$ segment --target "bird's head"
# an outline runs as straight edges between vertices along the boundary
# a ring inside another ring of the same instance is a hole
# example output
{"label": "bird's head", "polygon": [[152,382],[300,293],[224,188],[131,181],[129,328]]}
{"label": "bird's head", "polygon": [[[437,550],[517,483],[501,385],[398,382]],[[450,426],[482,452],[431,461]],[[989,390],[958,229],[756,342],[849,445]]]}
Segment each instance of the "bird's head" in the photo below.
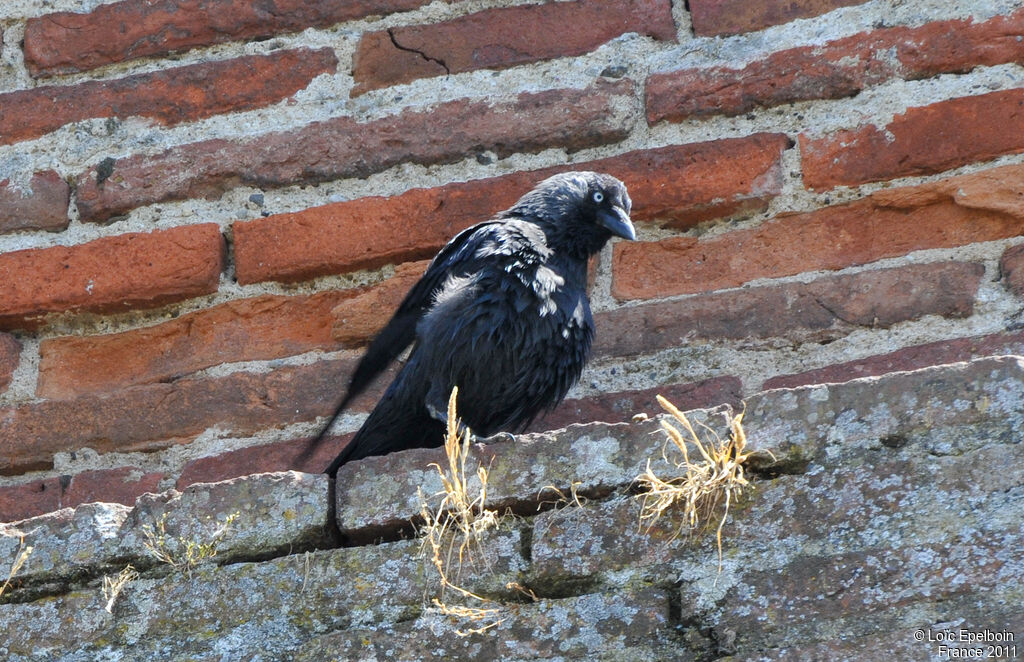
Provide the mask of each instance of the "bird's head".
{"label": "bird's head", "polygon": [[578,253],[585,257],[598,252],[613,235],[633,241],[637,235],[629,217],[631,202],[624,183],[610,175],[587,171],[557,174],[542,181],[501,216],[514,216],[530,219],[540,224],[555,247]]}

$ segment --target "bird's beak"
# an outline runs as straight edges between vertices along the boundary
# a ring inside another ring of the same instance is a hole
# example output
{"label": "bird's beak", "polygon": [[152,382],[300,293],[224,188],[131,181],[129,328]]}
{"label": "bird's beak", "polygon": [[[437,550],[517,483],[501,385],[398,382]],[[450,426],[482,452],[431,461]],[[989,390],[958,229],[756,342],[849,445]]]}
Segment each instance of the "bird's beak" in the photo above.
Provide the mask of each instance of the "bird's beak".
{"label": "bird's beak", "polygon": [[598,214],[598,223],[609,231],[614,235],[631,241],[636,239],[635,229],[627,213],[621,208],[617,206],[613,206],[610,210],[601,210]]}

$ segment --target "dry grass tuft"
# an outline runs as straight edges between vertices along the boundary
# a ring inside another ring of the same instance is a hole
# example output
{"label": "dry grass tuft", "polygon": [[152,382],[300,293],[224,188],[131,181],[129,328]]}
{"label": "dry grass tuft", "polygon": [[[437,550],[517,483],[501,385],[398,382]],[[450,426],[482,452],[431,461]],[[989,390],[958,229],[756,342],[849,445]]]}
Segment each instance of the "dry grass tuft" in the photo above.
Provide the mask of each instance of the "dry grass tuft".
{"label": "dry grass tuft", "polygon": [[[723,440],[711,428],[701,424],[706,437],[702,440],[684,414],[667,400],[658,394],[657,401],[682,427],[686,434],[664,419],[660,424],[668,436],[662,455],[665,462],[682,473],[666,479],[655,474],[648,459],[646,470],[635,480],[645,491],[637,497],[642,499],[640,518],[641,527],[646,522],[648,532],[667,510],[674,507],[681,507],[685,520],[676,535],[688,524],[689,532],[697,531],[701,523],[710,519],[721,508],[721,516],[715,529],[719,559],[719,573],[722,568],[722,530],[732,504],[749,484],[746,478],[743,464],[753,453],[745,452],[746,435],[742,425],[743,412],[729,417],[730,434]],[[700,459],[691,461],[687,447],[688,442],[700,452]],[[680,457],[668,458],[668,441],[678,450]]]}
{"label": "dry grass tuft", "polygon": [[[470,556],[474,545],[478,545],[483,533],[498,526],[500,520],[497,513],[484,507],[487,492],[488,470],[484,467],[478,467],[475,472],[480,485],[478,491],[470,488],[466,464],[472,434],[468,428],[462,427],[461,432],[456,410],[457,386],[449,398],[447,414],[448,422],[444,446],[447,459],[447,468],[433,463],[440,476],[443,489],[432,497],[437,503],[432,506],[420,492],[423,545],[424,554],[429,556],[432,565],[439,575],[441,584],[439,595],[430,600],[443,615],[474,624],[472,628],[453,630],[459,636],[485,632],[501,623],[499,604],[462,587],[459,580],[463,564]],[[452,594],[469,604],[448,604]]]}
{"label": "dry grass tuft", "polygon": [[18,573],[33,551],[32,545],[26,546],[24,543],[24,535],[19,540],[19,550],[13,562],[6,579],[0,587],[0,598],[11,585],[17,573]]}
{"label": "dry grass tuft", "polygon": [[201,563],[216,556],[218,544],[240,513],[236,512],[228,516],[225,521],[204,540],[194,540],[183,537],[171,538],[166,531],[166,513],[157,521],[155,526],[144,525],[143,530],[146,539],[144,545],[149,554],[159,561],[190,577],[193,569]]}
{"label": "dry grass tuft", "polygon": [[139,574],[132,565],[129,564],[114,577],[108,576],[103,576],[102,591],[104,597],[107,601],[104,608],[107,612],[112,614],[112,610],[115,602],[127,584],[139,578]]}

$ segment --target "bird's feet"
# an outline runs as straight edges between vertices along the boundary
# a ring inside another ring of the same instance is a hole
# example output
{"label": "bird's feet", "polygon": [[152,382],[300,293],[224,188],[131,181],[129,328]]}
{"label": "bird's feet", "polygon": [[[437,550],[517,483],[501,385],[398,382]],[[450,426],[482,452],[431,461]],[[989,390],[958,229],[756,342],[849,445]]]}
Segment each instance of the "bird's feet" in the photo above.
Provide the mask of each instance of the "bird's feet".
{"label": "bird's feet", "polygon": [[515,435],[508,432],[498,432],[492,435],[484,437],[479,437],[473,434],[472,439],[473,443],[486,444],[501,442],[515,442]]}
{"label": "bird's feet", "polygon": [[[512,433],[506,432],[500,432],[487,436],[481,437],[474,434],[470,430],[471,438],[471,443],[487,444],[499,442],[515,442],[515,437]],[[448,424],[448,417],[446,412],[427,402],[426,407],[428,412],[431,417],[447,426]],[[458,424],[458,433],[460,437],[464,434],[467,428],[461,421]]]}

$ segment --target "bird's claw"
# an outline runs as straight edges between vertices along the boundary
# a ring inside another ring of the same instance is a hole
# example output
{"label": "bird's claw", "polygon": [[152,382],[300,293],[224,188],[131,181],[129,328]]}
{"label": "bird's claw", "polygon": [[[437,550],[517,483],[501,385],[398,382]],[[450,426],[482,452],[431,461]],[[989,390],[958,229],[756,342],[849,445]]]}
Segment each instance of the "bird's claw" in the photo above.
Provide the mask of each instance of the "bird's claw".
{"label": "bird's claw", "polygon": [[502,442],[515,442],[515,435],[508,432],[498,432],[494,434],[484,437],[473,435],[472,438],[473,443],[486,444]]}

